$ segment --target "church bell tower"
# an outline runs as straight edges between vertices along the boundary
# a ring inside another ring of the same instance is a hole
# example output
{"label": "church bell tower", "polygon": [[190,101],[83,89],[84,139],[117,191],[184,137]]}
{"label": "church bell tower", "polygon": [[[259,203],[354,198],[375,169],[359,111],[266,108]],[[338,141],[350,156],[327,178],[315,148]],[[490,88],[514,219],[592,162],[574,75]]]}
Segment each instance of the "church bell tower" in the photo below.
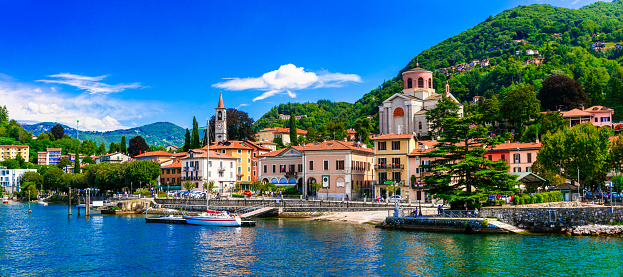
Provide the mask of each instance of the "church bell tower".
{"label": "church bell tower", "polygon": [[215,121],[215,142],[227,141],[226,113],[226,110],[223,103],[222,92],[220,95],[218,106],[215,110],[216,110]]}

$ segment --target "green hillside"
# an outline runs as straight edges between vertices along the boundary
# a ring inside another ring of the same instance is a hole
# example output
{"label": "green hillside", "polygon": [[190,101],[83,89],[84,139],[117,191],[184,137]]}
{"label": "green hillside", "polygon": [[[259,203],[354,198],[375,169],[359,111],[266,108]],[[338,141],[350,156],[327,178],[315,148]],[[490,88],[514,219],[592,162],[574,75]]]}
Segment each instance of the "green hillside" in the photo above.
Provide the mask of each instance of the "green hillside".
{"label": "green hillside", "polygon": [[[353,104],[345,103],[332,103],[326,100],[316,103],[291,103],[278,105],[257,121],[255,127],[284,126],[287,122],[276,120],[278,113],[286,114],[293,109],[297,114],[304,114],[307,110],[321,111],[333,104],[338,105],[337,110],[316,113],[313,119],[298,125],[318,128],[325,122],[332,121],[345,122],[347,127],[352,127],[356,119],[377,113],[379,104],[388,97],[402,90],[401,72],[415,67],[417,60],[420,66],[434,72],[434,83],[437,90],[442,91],[446,81],[450,84],[452,94],[463,102],[471,100],[473,96],[496,97],[502,101],[509,91],[524,85],[533,85],[538,92],[544,79],[553,74],[563,74],[582,83],[591,98],[591,104],[606,105],[616,109],[615,116],[622,118],[623,102],[623,88],[617,87],[617,83],[623,84],[623,74],[619,74],[623,53],[623,49],[616,49],[615,45],[623,42],[623,3],[617,1],[612,3],[599,2],[576,10],[543,5],[520,6],[487,18],[481,23],[418,54],[392,79],[386,81],[375,89],[367,93]],[[474,59],[480,60],[489,59],[489,66],[469,65]],[[538,65],[526,63],[532,58],[543,58],[543,64]],[[537,50],[539,55],[529,55],[527,50]],[[597,43],[597,48],[592,47]]]}

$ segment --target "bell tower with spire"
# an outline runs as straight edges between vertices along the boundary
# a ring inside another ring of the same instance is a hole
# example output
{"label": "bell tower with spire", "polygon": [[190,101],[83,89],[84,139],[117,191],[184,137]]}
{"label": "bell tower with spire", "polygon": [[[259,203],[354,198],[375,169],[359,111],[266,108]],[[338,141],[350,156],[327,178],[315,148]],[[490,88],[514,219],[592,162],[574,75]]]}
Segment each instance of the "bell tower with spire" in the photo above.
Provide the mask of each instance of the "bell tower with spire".
{"label": "bell tower with spire", "polygon": [[220,95],[218,106],[215,110],[216,110],[215,121],[215,142],[227,141],[226,113],[226,110],[223,103],[222,92]]}

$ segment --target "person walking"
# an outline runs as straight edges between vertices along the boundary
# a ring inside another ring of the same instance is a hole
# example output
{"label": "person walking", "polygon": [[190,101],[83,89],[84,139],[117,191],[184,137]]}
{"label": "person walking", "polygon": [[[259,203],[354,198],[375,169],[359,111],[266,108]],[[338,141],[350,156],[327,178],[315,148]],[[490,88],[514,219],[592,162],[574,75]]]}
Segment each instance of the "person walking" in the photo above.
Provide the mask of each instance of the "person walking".
{"label": "person walking", "polygon": [[442,206],[440,205],[438,205],[437,210],[438,211],[438,215],[441,215],[442,211]]}

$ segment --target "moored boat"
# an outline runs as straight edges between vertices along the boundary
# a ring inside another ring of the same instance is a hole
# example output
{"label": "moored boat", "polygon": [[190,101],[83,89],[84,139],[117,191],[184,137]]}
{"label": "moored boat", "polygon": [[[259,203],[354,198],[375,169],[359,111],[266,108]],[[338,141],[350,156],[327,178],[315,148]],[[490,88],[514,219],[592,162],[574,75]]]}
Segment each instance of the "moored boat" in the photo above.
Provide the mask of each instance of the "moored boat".
{"label": "moored boat", "polygon": [[186,223],[194,225],[214,226],[233,227],[240,227],[242,223],[241,218],[236,214],[230,214],[227,212],[213,211],[209,210],[197,216],[184,216]]}

